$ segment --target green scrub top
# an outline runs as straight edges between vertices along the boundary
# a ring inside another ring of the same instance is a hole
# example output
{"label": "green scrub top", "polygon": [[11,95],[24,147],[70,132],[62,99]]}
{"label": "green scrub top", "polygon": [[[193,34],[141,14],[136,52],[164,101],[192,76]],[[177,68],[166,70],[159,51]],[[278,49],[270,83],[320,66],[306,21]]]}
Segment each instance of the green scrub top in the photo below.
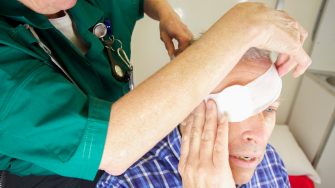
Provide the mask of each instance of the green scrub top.
{"label": "green scrub top", "polygon": [[[91,180],[95,177],[101,160],[106,136],[111,106],[115,101],[129,91],[127,83],[118,81],[112,76],[110,65],[103,45],[99,39],[92,34],[93,27],[98,23],[108,19],[112,22],[113,35],[123,43],[123,48],[130,57],[130,49],[131,35],[136,21],[143,16],[143,0],[78,0],[77,4],[68,12],[80,37],[88,47],[88,52],[83,54],[49,22],[47,18],[28,9],[16,0],[7,0],[2,2],[0,9],[0,124],[0,170],[6,170],[18,175],[49,175],[54,174]],[[42,41],[49,47],[59,63],[72,77],[76,84],[71,83],[52,62],[49,57],[38,45],[36,39],[23,24],[28,24],[35,29]],[[114,53],[114,59],[121,63],[120,58]],[[122,66],[125,72],[128,67]]]}

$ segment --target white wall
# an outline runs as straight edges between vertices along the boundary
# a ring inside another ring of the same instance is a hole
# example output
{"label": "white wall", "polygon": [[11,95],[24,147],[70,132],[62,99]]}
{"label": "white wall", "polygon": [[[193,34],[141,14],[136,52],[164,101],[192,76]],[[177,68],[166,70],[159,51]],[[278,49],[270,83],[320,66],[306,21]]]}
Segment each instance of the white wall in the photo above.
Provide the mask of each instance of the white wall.
{"label": "white wall", "polygon": [[[165,48],[159,37],[159,32],[158,23],[146,17],[138,22],[134,32],[132,44],[132,61],[134,64],[134,73],[135,83],[138,84],[152,74],[169,61]],[[189,27],[196,37],[202,32],[205,32],[210,26],[230,8],[236,3],[240,1],[236,0],[213,0],[209,1],[197,0],[169,0],[176,12],[178,12],[182,19]],[[285,9],[289,12],[291,16],[298,20],[311,34],[312,32],[321,2],[320,0],[285,0]],[[282,94],[282,104],[278,113],[278,123],[286,123],[297,88],[299,83],[299,79],[292,79],[290,75],[289,75],[284,78],[284,86]],[[306,42],[305,49],[310,52],[312,43],[309,37]],[[276,0],[258,0],[262,2],[265,2],[270,6],[274,7]]]}
{"label": "white wall", "polygon": [[315,40],[315,44],[313,47],[312,54],[312,58],[314,62],[311,67],[313,70],[330,71],[335,72],[335,65],[334,61],[335,57],[335,19],[334,21],[335,15],[335,1],[333,0],[328,0],[324,9],[322,17],[319,28],[318,29]]}
{"label": "white wall", "polygon": [[[313,31],[318,14],[321,4],[321,0],[285,0],[285,10],[301,24],[309,33],[309,37],[306,39],[304,47],[306,51],[310,53],[313,44],[311,39],[311,35]],[[291,75],[287,75],[283,80],[284,81],[282,93],[281,97],[282,101],[281,107],[279,109],[277,118],[277,122],[282,123],[287,123],[287,120],[291,112],[292,105],[300,82],[302,78],[293,79]]]}
{"label": "white wall", "polygon": [[334,148],[335,144],[335,130],[334,128],[331,132],[330,136],[322,154],[320,161],[316,168],[317,171],[321,177],[321,184],[316,184],[316,188],[329,188],[334,187],[334,174],[335,164],[334,160],[335,156]]}

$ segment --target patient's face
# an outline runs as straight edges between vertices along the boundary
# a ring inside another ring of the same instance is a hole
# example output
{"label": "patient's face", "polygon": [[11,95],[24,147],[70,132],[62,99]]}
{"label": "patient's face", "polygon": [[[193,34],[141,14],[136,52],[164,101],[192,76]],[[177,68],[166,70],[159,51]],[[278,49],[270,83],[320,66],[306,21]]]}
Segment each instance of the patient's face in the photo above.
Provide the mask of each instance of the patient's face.
{"label": "patient's face", "polygon": [[[250,117],[242,122],[234,123],[229,123],[229,150],[230,156],[229,160],[233,175],[236,184],[243,184],[249,182],[258,164],[262,161],[269,138],[274,128],[276,117],[276,111],[279,105],[279,102],[275,102],[262,112],[254,116]],[[226,87],[234,84],[245,85],[258,77],[267,71],[271,65],[269,61],[253,62],[246,60],[239,61],[239,63],[219,86],[215,89],[213,93],[219,92]]]}
{"label": "patient's face", "polygon": [[250,181],[258,164],[262,161],[268,141],[275,125],[276,116],[276,112],[280,102],[275,102],[262,112],[254,116],[250,117],[242,122],[234,123],[229,123],[229,160],[235,182],[237,184],[244,184]]}

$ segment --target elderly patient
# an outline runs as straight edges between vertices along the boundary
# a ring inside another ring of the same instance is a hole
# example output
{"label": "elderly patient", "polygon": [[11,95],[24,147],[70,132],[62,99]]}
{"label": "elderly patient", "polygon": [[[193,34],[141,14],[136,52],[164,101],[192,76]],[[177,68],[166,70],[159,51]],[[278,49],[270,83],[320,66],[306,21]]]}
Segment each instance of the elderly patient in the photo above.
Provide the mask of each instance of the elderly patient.
{"label": "elderly patient", "polygon": [[[235,184],[239,187],[267,187],[276,187],[281,188],[290,187],[286,170],[282,161],[274,149],[267,143],[275,125],[276,112],[280,102],[275,101],[260,112],[240,122],[229,122],[229,134],[228,138],[229,148],[229,162]],[[106,173],[102,177],[96,187],[182,187],[182,180],[178,170],[178,165],[180,158],[180,149],[181,139],[183,132],[176,128],[136,163],[123,174],[119,176],[113,176]],[[212,93],[217,93],[232,85],[244,85],[254,80],[268,70],[271,65],[271,60],[268,52],[252,48],[246,52],[237,65]],[[242,109],[243,105],[238,107]]]}

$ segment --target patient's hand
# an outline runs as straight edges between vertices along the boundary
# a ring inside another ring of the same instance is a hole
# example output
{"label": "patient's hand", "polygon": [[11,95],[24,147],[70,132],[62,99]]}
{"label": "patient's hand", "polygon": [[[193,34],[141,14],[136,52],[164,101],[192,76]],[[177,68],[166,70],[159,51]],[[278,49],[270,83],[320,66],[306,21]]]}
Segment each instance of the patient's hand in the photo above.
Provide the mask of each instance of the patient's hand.
{"label": "patient's hand", "polygon": [[235,185],[229,163],[228,138],[228,125],[227,118],[223,117],[218,117],[216,103],[210,99],[206,105],[203,101],[182,124],[180,127],[182,134],[181,154],[178,169],[183,181],[183,187],[190,188],[208,187],[227,188],[235,187]]}

